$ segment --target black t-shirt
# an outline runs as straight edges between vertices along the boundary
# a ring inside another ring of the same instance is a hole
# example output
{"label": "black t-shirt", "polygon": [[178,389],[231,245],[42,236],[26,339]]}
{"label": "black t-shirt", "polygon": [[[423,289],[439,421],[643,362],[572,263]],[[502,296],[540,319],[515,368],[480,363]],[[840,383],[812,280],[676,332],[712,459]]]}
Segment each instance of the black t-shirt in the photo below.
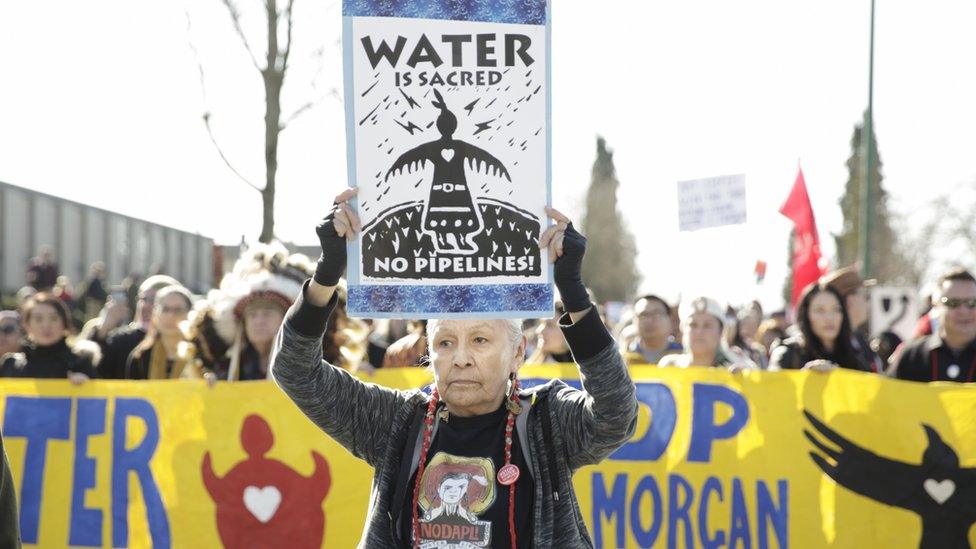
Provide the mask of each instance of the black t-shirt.
{"label": "black t-shirt", "polygon": [[[421,547],[436,547],[440,549],[511,548],[508,517],[509,487],[498,483],[497,472],[504,464],[504,435],[507,413],[504,404],[499,410],[485,415],[470,417],[450,416],[448,420],[441,420],[428,452],[418,505]],[[513,432],[511,460],[521,471],[516,483],[515,512],[515,528],[518,548],[531,548],[534,485],[523,455],[517,433]],[[409,547],[412,540],[412,504],[416,472],[410,478],[401,514],[401,537]]]}

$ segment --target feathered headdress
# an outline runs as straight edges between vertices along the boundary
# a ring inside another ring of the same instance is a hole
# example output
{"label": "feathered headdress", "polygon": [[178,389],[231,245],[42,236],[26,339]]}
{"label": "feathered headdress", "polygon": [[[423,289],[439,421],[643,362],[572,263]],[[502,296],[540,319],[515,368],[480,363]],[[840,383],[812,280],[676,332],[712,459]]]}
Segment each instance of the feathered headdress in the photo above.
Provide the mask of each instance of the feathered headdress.
{"label": "feathered headdress", "polygon": [[237,376],[238,356],[243,344],[243,322],[244,312],[248,305],[257,302],[269,303],[286,311],[300,294],[303,282],[315,271],[308,257],[301,254],[290,254],[281,243],[274,243],[253,245],[236,261],[232,271],[224,276],[218,289],[210,290],[206,299],[199,302],[190,317],[186,331],[188,339],[194,341],[201,356],[212,362],[218,361],[226,354],[231,355],[230,376],[233,380]]}

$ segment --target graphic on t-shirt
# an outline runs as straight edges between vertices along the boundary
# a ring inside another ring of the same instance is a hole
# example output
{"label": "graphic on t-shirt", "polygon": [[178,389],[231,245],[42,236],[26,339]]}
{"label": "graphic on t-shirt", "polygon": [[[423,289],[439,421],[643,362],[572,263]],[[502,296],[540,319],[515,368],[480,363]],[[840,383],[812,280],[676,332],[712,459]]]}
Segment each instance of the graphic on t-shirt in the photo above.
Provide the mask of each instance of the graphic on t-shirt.
{"label": "graphic on t-shirt", "polygon": [[443,549],[471,549],[488,547],[491,543],[491,522],[479,520],[479,515],[491,506],[495,501],[494,465],[490,459],[478,457],[458,457],[439,451],[425,468],[421,481],[421,493],[417,501],[422,511],[419,523],[420,545],[422,549],[434,548]]}

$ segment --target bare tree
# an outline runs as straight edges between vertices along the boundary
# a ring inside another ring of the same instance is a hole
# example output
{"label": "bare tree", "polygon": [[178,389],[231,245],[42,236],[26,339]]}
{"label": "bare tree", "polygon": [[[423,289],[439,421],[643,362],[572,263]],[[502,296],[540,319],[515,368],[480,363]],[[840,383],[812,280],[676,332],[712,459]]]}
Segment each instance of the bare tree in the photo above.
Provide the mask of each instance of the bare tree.
{"label": "bare tree", "polygon": [[912,234],[906,239],[908,255],[915,267],[916,283],[920,283],[935,276],[941,270],[950,266],[976,267],[976,182],[959,184],[948,193],[936,197],[920,208],[915,217],[922,220],[914,230],[908,230],[907,223],[903,234]]}
{"label": "bare tree", "polygon": [[[236,34],[255,68],[261,76],[265,94],[264,128],[265,132],[265,146],[264,150],[265,174],[263,186],[257,184],[242,174],[232,163],[220,145],[211,125],[211,113],[207,110],[202,116],[208,134],[221,158],[230,170],[243,182],[260,194],[262,199],[262,224],[259,242],[270,242],[274,237],[274,209],[278,163],[279,136],[288,124],[317,104],[324,96],[312,100],[302,105],[289,115],[283,117],[281,103],[282,92],[292,50],[293,10],[294,0],[288,0],[283,10],[279,10],[279,0],[263,0],[267,48],[262,62],[258,62],[261,56],[255,53],[242,25],[241,11],[233,0],[221,0],[228,13]],[[201,85],[205,93],[204,69],[192,40],[190,46],[197,60]],[[338,97],[337,89],[333,88],[327,95]],[[188,34],[190,29],[190,16],[187,12],[187,22]],[[321,58],[322,52],[320,48],[315,54]]]}

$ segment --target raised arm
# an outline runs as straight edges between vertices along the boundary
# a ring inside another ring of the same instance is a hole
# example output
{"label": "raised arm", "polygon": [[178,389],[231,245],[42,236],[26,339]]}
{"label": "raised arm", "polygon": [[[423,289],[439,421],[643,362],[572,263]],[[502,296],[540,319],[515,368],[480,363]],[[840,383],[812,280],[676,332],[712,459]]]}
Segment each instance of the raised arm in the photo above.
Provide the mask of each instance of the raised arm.
{"label": "raised arm", "polygon": [[583,391],[567,388],[550,397],[553,411],[566,443],[568,464],[574,470],[585,465],[599,463],[632,437],[636,428],[637,411],[636,390],[616,345],[591,302],[581,278],[581,268],[587,240],[574,229],[569,219],[557,211],[547,207],[547,213],[557,222],[540,236],[540,246],[549,248],[550,260],[554,261],[554,281],[560,292],[566,313],[560,320],[560,325],[575,360],[579,366]]}
{"label": "raised arm", "polygon": [[586,465],[599,463],[632,437],[636,428],[637,411],[636,390],[618,348],[601,320],[595,308],[591,308],[585,317],[569,325],[568,312],[559,322],[579,369],[583,390],[567,388],[554,395],[550,395],[551,405],[566,442],[568,463],[573,471]]}
{"label": "raised arm", "polygon": [[361,381],[347,372],[324,361],[322,357],[322,340],[328,320],[338,301],[334,291],[346,263],[345,238],[352,238],[359,228],[358,221],[345,202],[355,195],[354,189],[337,196],[335,207],[316,229],[323,249],[314,278],[304,285],[302,293],[288,312],[276,339],[271,361],[272,376],[278,385],[314,423],[345,448],[371,465],[379,460],[389,439],[388,429],[398,408],[404,404],[406,397],[402,392]]}

